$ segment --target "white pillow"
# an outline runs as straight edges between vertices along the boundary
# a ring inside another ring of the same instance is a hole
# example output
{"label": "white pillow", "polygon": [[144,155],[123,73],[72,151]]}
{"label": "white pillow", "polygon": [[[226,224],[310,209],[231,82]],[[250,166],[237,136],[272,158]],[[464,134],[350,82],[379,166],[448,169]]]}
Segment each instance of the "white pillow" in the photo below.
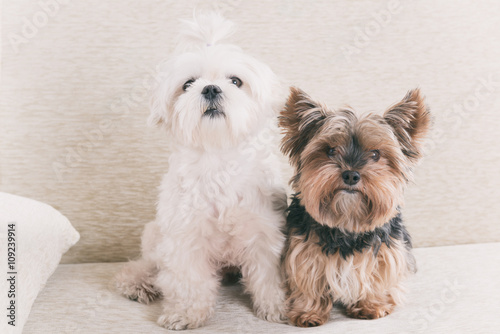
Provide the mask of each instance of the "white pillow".
{"label": "white pillow", "polygon": [[[0,318],[0,333],[21,333],[23,327],[27,320],[34,301],[48,279],[53,273],[58,265],[62,255],[79,240],[79,234],[72,226],[67,218],[49,205],[26,198],[0,192]],[[15,243],[15,265],[11,268],[9,262],[8,248],[12,248]],[[15,327],[9,325],[11,310],[11,301],[15,301]],[[10,233],[11,238],[9,241],[9,228],[10,224],[15,224],[15,232]],[[15,289],[11,289],[11,285],[7,279],[14,277]],[[15,298],[9,291],[15,290]],[[8,274],[12,272],[17,274]]]}

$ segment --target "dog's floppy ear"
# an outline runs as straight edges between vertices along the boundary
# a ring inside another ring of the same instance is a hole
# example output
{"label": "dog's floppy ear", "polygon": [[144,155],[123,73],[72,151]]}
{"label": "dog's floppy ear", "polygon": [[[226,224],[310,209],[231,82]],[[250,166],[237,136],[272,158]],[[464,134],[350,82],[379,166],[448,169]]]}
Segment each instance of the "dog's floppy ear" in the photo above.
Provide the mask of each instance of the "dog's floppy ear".
{"label": "dog's floppy ear", "polygon": [[151,108],[150,114],[148,118],[147,122],[149,126],[159,126],[165,123],[166,123],[165,111],[158,106],[160,105],[152,105]]}
{"label": "dog's floppy ear", "polygon": [[431,122],[431,118],[429,110],[419,89],[415,89],[408,92],[403,100],[389,108],[384,115],[384,119],[392,128],[401,146],[402,151],[412,162],[416,162],[422,156],[423,140],[430,128]]}
{"label": "dog's floppy ear", "polygon": [[320,127],[326,117],[322,106],[318,103],[312,100],[305,92],[300,89],[295,87],[291,87],[291,92],[286,104],[279,118],[279,126],[283,129],[284,137],[282,140],[281,147],[282,152],[290,157],[290,161],[296,165],[299,163],[300,155],[303,150],[309,141],[313,138],[314,134]]}
{"label": "dog's floppy ear", "polygon": [[169,127],[168,110],[170,101],[171,101],[175,92],[175,86],[172,82],[173,78],[169,75],[172,71],[172,61],[169,61],[161,65],[165,67],[161,69],[154,76],[151,89],[150,110],[150,114],[148,118],[148,125],[153,126],[160,126]]}

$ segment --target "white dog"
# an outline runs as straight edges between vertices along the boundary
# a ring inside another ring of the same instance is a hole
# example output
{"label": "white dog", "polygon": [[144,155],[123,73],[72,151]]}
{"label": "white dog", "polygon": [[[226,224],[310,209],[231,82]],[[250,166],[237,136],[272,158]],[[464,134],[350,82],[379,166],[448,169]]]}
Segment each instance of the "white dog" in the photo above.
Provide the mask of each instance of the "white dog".
{"label": "white dog", "polygon": [[220,281],[220,271],[227,266],[240,267],[243,285],[251,295],[257,316],[273,322],[283,322],[284,301],[279,264],[284,241],[282,231],[286,198],[280,175],[279,159],[273,152],[277,144],[267,142],[271,135],[270,124],[274,124],[280,104],[281,90],[276,77],[269,67],[244,53],[237,46],[221,43],[231,32],[231,23],[217,14],[204,14],[187,23],[187,29],[182,36],[176,54],[166,63],[153,96],[150,120],[166,130],[171,140],[173,149],[169,161],[169,169],[161,184],[156,220],[146,225],[142,239],[142,259],[128,263],[117,277],[117,286],[124,295],[143,303],[148,303],[158,297],[163,297],[163,311],[157,323],[169,329],[195,328],[201,326],[213,313]]}

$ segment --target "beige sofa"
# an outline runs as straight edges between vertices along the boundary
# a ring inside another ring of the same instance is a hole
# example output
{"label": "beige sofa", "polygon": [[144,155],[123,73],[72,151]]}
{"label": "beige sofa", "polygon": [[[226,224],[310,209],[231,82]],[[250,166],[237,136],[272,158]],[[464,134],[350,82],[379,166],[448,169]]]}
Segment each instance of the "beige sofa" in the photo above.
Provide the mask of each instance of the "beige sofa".
{"label": "beige sofa", "polygon": [[197,333],[360,333],[496,333],[500,329],[500,142],[497,137],[500,126],[500,3],[496,1],[396,1],[307,1],[303,0],[255,1],[224,0],[217,2],[202,1],[118,0],[101,1],[19,0],[2,2],[1,32],[2,36],[0,108],[0,190],[46,202],[67,216],[82,238],[68,251],[32,307],[23,333],[135,333],[166,332],[154,323],[161,310],[160,305],[144,306],[117,295],[111,279],[126,259],[137,257],[142,226],[153,218],[159,178],[167,169],[169,142],[159,130],[146,127],[148,111],[148,84],[157,64],[171,52],[180,18],[190,18],[195,2],[201,7],[215,6],[238,25],[233,40],[250,53],[269,64],[286,85],[296,85],[332,106],[350,105],[357,110],[379,112],[418,85],[426,96],[435,119],[424,162],[417,170],[415,182],[406,193],[405,221],[413,238],[419,271],[408,283],[408,302],[388,317],[372,321],[347,319],[341,308],[335,308],[327,325],[309,330],[265,322],[252,315],[250,301],[239,285],[222,288],[215,316]]}

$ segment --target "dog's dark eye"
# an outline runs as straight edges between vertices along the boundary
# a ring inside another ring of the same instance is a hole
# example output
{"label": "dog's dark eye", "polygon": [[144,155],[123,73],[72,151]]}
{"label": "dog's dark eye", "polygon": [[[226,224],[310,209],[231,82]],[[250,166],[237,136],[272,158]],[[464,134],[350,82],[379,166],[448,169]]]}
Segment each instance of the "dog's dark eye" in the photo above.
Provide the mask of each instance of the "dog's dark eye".
{"label": "dog's dark eye", "polygon": [[183,84],[182,88],[184,92],[185,90],[186,92],[187,88],[188,88],[193,84],[195,80],[193,79],[191,79],[187,81]]}
{"label": "dog's dark eye", "polygon": [[332,157],[334,157],[337,153],[337,151],[335,147],[332,148],[331,146],[330,148],[328,148],[327,152],[327,156],[331,158]]}
{"label": "dog's dark eye", "polygon": [[380,151],[378,150],[373,150],[370,152],[370,156],[376,163],[380,158]]}
{"label": "dog's dark eye", "polygon": [[230,78],[232,84],[236,85],[238,88],[242,86],[242,80],[237,77],[234,76]]}

